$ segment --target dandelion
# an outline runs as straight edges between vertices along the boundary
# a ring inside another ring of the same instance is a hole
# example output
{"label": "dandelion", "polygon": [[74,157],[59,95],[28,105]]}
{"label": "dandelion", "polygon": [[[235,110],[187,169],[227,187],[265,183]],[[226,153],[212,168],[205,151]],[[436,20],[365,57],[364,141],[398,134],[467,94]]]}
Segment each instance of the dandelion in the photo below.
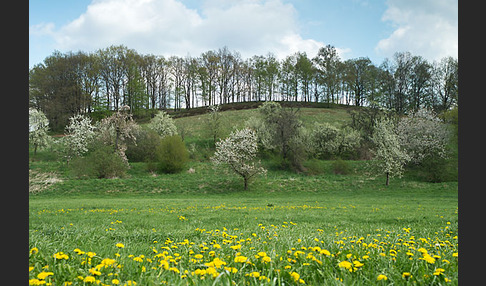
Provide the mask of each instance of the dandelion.
{"label": "dandelion", "polygon": [[29,252],[29,255],[36,254],[39,252],[38,248],[37,247],[33,247]]}
{"label": "dandelion", "polygon": [[96,282],[96,281],[95,277],[91,276],[88,276],[84,278],[83,282],[86,283],[92,283]]}
{"label": "dandelion", "polygon": [[349,270],[350,269],[352,268],[352,263],[348,261],[341,261],[343,262],[339,262],[338,265],[340,268],[344,268]]}
{"label": "dandelion", "polygon": [[290,275],[294,280],[295,281],[297,282],[299,280],[300,276],[297,272],[291,272]]}
{"label": "dandelion", "polygon": [[258,272],[252,272],[249,274],[247,274],[248,276],[256,278],[260,277],[260,273]]}
{"label": "dandelion", "polygon": [[51,276],[55,274],[52,272],[46,272],[42,271],[44,272],[39,273],[37,276],[38,279],[43,280],[49,276]]}
{"label": "dandelion", "polygon": [[409,278],[413,277],[410,272],[403,272],[402,274],[402,278],[404,278],[408,280]]}
{"label": "dandelion", "polygon": [[114,245],[118,248],[124,248],[125,247],[124,244],[120,243],[116,243],[118,244]]}
{"label": "dandelion", "polygon": [[438,276],[442,274],[442,273],[446,271],[442,268],[436,268],[433,274],[433,275]]}
{"label": "dandelion", "polygon": [[249,260],[248,259],[248,258],[244,256],[236,256],[234,260],[235,263],[243,263]]}
{"label": "dandelion", "polygon": [[68,260],[69,258],[70,257],[62,252],[58,252],[56,253],[52,256],[56,259],[60,259],[59,260],[63,259]]}
{"label": "dandelion", "polygon": [[78,248],[77,248],[73,250],[75,251],[74,252],[79,255],[82,255],[86,253]]}
{"label": "dandelion", "polygon": [[386,275],[382,274],[380,274],[379,276],[378,274],[377,281],[385,280],[386,281],[388,279]]}
{"label": "dandelion", "polygon": [[121,282],[117,279],[113,279],[111,282],[113,283],[111,284],[117,285]]}

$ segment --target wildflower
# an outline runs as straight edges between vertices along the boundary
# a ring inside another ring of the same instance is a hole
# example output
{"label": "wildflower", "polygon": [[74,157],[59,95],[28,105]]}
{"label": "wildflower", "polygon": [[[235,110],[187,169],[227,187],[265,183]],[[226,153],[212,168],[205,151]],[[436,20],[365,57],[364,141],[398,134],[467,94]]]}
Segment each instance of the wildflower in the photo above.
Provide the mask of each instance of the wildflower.
{"label": "wildflower", "polygon": [[332,255],[331,254],[328,250],[324,249],[320,251],[321,256],[322,254],[328,256]]}
{"label": "wildflower", "polygon": [[339,263],[338,262],[338,266],[341,268],[351,269],[352,265],[352,263],[348,261],[343,261]]}
{"label": "wildflower", "polygon": [[97,276],[101,275],[101,272],[96,270],[95,268],[92,268],[88,271],[93,275],[99,275]]}
{"label": "wildflower", "polygon": [[97,254],[94,252],[87,252],[88,257],[92,258],[93,257]]}
{"label": "wildflower", "polygon": [[355,260],[354,262],[353,260],[354,267],[361,267],[365,265],[359,261]]}
{"label": "wildflower", "polygon": [[237,273],[238,269],[233,267],[224,267],[225,270],[229,272],[235,274],[233,273]]}
{"label": "wildflower", "polygon": [[299,280],[300,276],[297,272],[291,272],[290,275],[294,280],[295,281],[297,282]]}
{"label": "wildflower", "polygon": [[121,282],[117,279],[113,279],[111,282],[113,283],[111,284],[117,285]]}
{"label": "wildflower", "polygon": [[175,273],[179,274],[180,273],[179,269],[177,269],[176,267],[172,267],[167,270],[172,271]]}
{"label": "wildflower", "polygon": [[410,272],[403,272],[402,274],[402,278],[408,279],[412,277],[413,277]]}
{"label": "wildflower", "polygon": [[114,259],[106,258],[101,261],[101,265],[105,266],[106,267],[115,263],[116,261]]}
{"label": "wildflower", "polygon": [[118,244],[114,245],[118,248],[124,248],[125,247],[124,244],[120,243],[116,243]]}
{"label": "wildflower", "polygon": [[234,260],[234,262],[239,263],[243,263],[247,261],[248,259],[247,257],[243,256],[236,256]]}
{"label": "wildflower", "polygon": [[29,279],[29,285],[40,285],[45,284],[45,281],[42,281],[38,279],[33,278],[35,279]]}
{"label": "wildflower", "polygon": [[219,274],[215,268],[213,267],[208,267],[206,270],[206,274],[214,276],[213,277],[213,278],[217,277]]}
{"label": "wildflower", "polygon": [[29,252],[29,255],[33,254],[37,254],[39,251],[37,247],[33,247]]}
{"label": "wildflower", "polygon": [[433,275],[438,276],[442,274],[442,273],[446,271],[442,268],[438,268],[434,271]]}
{"label": "wildflower", "polygon": [[268,256],[266,256],[262,258],[262,261],[266,263],[271,262],[271,258]]}
{"label": "wildflower", "polygon": [[95,277],[91,276],[88,276],[84,278],[83,282],[88,283],[92,283],[96,282],[96,281]]}
{"label": "wildflower", "polygon": [[139,262],[143,262],[143,258],[139,257],[135,257],[134,259],[133,257],[133,260]]}
{"label": "wildflower", "polygon": [[260,277],[260,273],[258,272],[250,272],[252,273],[246,275],[250,275],[248,276],[256,278]]}
{"label": "wildflower", "polygon": [[65,260],[69,259],[69,256],[65,254],[62,252],[58,252],[56,253],[52,256],[56,259],[67,259]]}
{"label": "wildflower", "polygon": [[436,263],[435,262],[435,258],[434,258],[428,254],[423,254],[425,255],[421,258],[420,259],[424,260],[429,263],[432,264]]}
{"label": "wildflower", "polygon": [[383,280],[387,280],[388,279],[386,275],[382,274],[380,274],[379,276],[378,274],[377,281]]}
{"label": "wildflower", "polygon": [[73,250],[75,251],[74,252],[79,255],[82,255],[86,253],[78,248],[77,248]]}
{"label": "wildflower", "polygon": [[52,272],[46,272],[42,271],[44,272],[39,273],[37,276],[38,279],[43,280],[49,276],[54,275],[54,273]]}

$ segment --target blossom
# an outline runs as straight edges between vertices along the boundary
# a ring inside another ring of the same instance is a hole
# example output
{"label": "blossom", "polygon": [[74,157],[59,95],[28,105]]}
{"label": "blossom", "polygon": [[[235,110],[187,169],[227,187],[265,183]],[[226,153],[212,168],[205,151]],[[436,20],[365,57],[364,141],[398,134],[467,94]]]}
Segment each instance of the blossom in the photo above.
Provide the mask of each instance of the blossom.
{"label": "blossom", "polygon": [[234,262],[239,263],[243,263],[247,261],[248,259],[247,257],[243,256],[236,256],[234,260]]}
{"label": "blossom", "polygon": [[124,248],[125,247],[124,244],[120,243],[117,243],[115,246],[119,248]]}
{"label": "blossom", "polygon": [[117,285],[121,282],[117,279],[113,279],[111,282],[113,283],[111,284]]}
{"label": "blossom", "polygon": [[96,282],[96,281],[95,277],[91,276],[86,276],[83,281],[83,282],[88,283],[92,283]]}
{"label": "blossom", "polygon": [[442,274],[442,273],[446,271],[442,268],[436,268],[434,271],[433,275],[438,276]]}
{"label": "blossom", "polygon": [[403,272],[402,275],[403,278],[407,279],[413,277],[410,272]]}
{"label": "blossom", "polygon": [[348,269],[348,270],[352,268],[352,263],[348,261],[341,261],[343,262],[339,262],[338,265],[340,268],[344,268]]}
{"label": "blossom", "polygon": [[63,253],[64,252],[58,252],[56,253],[52,256],[56,259],[63,259],[68,260],[69,258],[69,256],[68,255]]}
{"label": "blossom", "polygon": [[300,277],[300,275],[296,272],[291,272],[290,275],[294,280],[294,281],[298,281]]}
{"label": "blossom", "polygon": [[380,274],[379,276],[378,274],[377,281],[383,280],[387,280],[388,279],[386,275],[382,274]]}
{"label": "blossom", "polygon": [[39,251],[37,247],[33,247],[29,252],[29,255],[38,253]]}
{"label": "blossom", "polygon": [[54,275],[54,273],[52,272],[46,272],[42,271],[44,272],[39,273],[37,276],[38,279],[43,280],[47,277],[50,276]]}

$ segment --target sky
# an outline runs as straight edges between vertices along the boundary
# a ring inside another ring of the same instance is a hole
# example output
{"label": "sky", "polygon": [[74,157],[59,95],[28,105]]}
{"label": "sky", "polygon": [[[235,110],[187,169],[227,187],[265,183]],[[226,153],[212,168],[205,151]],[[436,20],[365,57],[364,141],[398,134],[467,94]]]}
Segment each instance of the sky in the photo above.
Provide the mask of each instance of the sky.
{"label": "sky", "polygon": [[309,58],[315,57],[319,48],[329,44],[335,47],[342,60],[367,56],[375,65],[381,64],[385,58],[393,59],[393,53],[408,51],[432,61],[448,56],[458,58],[458,0],[29,0],[29,68],[42,62],[56,50],[63,53],[80,51],[91,52],[114,45],[123,45],[140,53],[168,56],[197,56],[206,51],[227,47],[231,51],[238,51],[244,59],[257,55],[272,53],[280,60],[296,52],[306,52]]}

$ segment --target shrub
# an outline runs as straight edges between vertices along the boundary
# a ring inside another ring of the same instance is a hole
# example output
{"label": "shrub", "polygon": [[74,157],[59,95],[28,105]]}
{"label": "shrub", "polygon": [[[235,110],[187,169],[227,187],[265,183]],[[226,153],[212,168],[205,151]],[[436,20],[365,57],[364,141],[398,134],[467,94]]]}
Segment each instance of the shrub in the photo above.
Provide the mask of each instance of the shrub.
{"label": "shrub", "polygon": [[158,171],[164,173],[177,173],[183,170],[184,167],[189,158],[189,154],[180,136],[176,135],[168,136],[163,139],[156,149],[156,157],[158,164]]}
{"label": "shrub", "polygon": [[86,177],[89,178],[108,178],[123,177],[128,169],[128,166],[120,155],[115,151],[113,147],[98,143],[93,150],[83,157],[78,157],[73,160],[69,167],[72,174],[80,178]]}
{"label": "shrub", "polygon": [[129,161],[136,162],[151,162],[156,161],[156,150],[157,146],[161,143],[162,139],[156,132],[150,129],[146,130],[146,129],[139,128],[135,133],[136,140],[136,144],[131,142],[127,144],[127,149],[125,153]]}
{"label": "shrub", "polygon": [[348,163],[348,162],[338,158],[337,160],[333,161],[332,165],[332,169],[334,174],[346,175],[350,173],[351,172],[351,168]]}

